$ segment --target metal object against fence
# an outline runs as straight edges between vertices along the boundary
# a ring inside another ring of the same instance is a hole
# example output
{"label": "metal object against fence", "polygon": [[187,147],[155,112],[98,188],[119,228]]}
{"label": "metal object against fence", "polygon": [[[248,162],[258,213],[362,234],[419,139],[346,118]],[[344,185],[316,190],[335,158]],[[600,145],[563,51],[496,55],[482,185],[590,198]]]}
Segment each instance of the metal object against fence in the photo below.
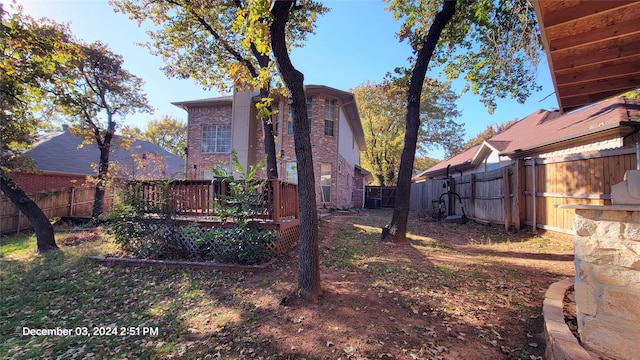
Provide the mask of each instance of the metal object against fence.
{"label": "metal object against fence", "polygon": [[[508,166],[508,172],[502,169],[486,172],[469,174],[456,177],[456,191],[460,194],[466,214],[470,218],[480,222],[500,224],[517,229],[521,226],[526,225],[536,228],[572,234],[575,215],[572,209],[558,208],[559,204],[610,205],[611,185],[621,182],[626,171],[634,169],[637,165],[636,147],[583,154],[578,154],[560,158],[542,158],[522,160]],[[432,200],[437,200],[446,189],[442,189],[442,179],[431,179],[426,181],[412,184],[411,195],[411,210],[433,211]]]}

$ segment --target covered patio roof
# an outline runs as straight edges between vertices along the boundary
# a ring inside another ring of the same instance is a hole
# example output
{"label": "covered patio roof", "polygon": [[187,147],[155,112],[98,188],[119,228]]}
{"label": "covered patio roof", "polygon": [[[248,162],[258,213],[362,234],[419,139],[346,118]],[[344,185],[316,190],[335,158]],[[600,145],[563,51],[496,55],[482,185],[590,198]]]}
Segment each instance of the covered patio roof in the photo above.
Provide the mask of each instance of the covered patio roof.
{"label": "covered patio roof", "polygon": [[640,87],[640,1],[592,0],[540,0],[534,2],[536,12],[560,110],[566,112]]}

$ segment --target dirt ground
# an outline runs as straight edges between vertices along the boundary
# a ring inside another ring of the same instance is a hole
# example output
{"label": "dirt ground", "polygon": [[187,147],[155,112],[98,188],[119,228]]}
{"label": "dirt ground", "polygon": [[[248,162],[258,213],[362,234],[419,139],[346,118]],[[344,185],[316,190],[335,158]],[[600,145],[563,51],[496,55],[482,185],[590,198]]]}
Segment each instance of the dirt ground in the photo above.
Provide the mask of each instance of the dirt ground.
{"label": "dirt ground", "polygon": [[[316,305],[281,306],[279,301],[297,286],[297,250],[279,258],[264,270],[232,271],[183,269],[111,267],[86,261],[86,254],[112,252],[116,246],[97,232],[71,233],[62,240],[63,252],[40,257],[26,252],[19,259],[15,254],[4,259],[6,275],[0,285],[7,295],[0,312],[8,322],[0,323],[0,346],[10,359],[82,358],[87,359],[135,358],[148,359],[262,359],[266,360],[303,359],[542,359],[544,352],[542,305],[545,292],[551,283],[574,275],[572,239],[565,235],[533,234],[525,230],[510,235],[500,227],[470,223],[462,225],[427,221],[412,214],[409,225],[409,244],[380,243],[381,227],[391,219],[391,210],[370,209],[357,212],[336,213],[319,221],[322,296]],[[153,336],[45,336],[27,337],[20,335],[21,327],[46,328],[113,325],[150,327],[160,332]]]}
{"label": "dirt ground", "polygon": [[[391,211],[377,209],[346,216],[335,215],[322,220],[320,225],[322,266],[321,271],[323,294],[318,304],[308,306],[280,307],[273,315],[257,322],[251,332],[270,339],[269,346],[279,351],[275,358],[308,359],[542,359],[544,354],[542,304],[545,292],[551,283],[574,275],[571,237],[552,233],[537,235],[525,230],[509,235],[502,228],[471,223],[462,225],[420,220],[412,215],[409,229],[412,236],[409,244],[381,243],[377,239],[381,225],[391,220]],[[290,255],[279,260],[270,274],[280,289],[293,288],[297,277],[297,252],[293,251]],[[247,276],[244,288],[258,287],[264,276]],[[258,303],[262,291],[252,295]]]}

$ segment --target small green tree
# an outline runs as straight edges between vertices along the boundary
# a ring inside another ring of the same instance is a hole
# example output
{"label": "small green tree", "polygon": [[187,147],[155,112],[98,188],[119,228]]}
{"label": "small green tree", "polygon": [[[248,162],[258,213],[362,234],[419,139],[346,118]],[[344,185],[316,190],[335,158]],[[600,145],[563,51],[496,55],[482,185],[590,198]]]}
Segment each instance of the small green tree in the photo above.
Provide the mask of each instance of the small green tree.
{"label": "small green tree", "polygon": [[74,125],[73,132],[85,137],[84,143],[95,143],[101,153],[97,163],[97,177],[94,203],[92,214],[94,218],[100,215],[103,210],[105,187],[108,180],[110,163],[109,159],[113,139],[120,122],[119,118],[132,113],[153,111],[142,89],[144,81],[123,68],[124,61],[123,57],[114,53],[104,43],[96,42],[92,44],[79,44],[81,55],[72,65],[68,67],[65,76],[70,81],[56,85],[53,91],[55,101],[62,113],[69,116]]}
{"label": "small green tree", "polygon": [[[390,77],[381,83],[369,83],[363,84],[351,90],[355,96],[364,130],[365,140],[367,147],[362,156],[362,166],[373,174],[375,185],[390,186],[395,186],[405,131],[404,121],[406,109],[406,79],[402,77]],[[446,149],[448,153],[454,152],[462,141],[464,130],[462,126],[453,119],[459,115],[455,103],[457,97],[450,88],[449,84],[426,78],[420,108],[420,116],[421,124],[418,136],[418,152],[425,154],[431,148],[435,146],[441,146]]]}
{"label": "small green tree", "polygon": [[150,119],[143,130],[136,127],[124,126],[121,132],[124,137],[137,140],[142,140],[147,141],[164,149],[177,156],[185,158],[185,149],[187,145],[187,125],[175,117],[169,116],[164,116],[159,120]]}
{"label": "small green tree", "polygon": [[213,172],[215,176],[221,179],[228,185],[229,194],[221,194],[219,199],[214,200],[213,203],[217,215],[221,216],[223,219],[235,221],[237,226],[247,226],[248,221],[254,218],[264,211],[264,190],[268,180],[257,178],[257,173],[264,165],[264,159],[245,170],[243,166],[239,162],[236,151],[232,149],[231,154],[232,166],[237,177],[230,173],[222,166],[214,167]]}

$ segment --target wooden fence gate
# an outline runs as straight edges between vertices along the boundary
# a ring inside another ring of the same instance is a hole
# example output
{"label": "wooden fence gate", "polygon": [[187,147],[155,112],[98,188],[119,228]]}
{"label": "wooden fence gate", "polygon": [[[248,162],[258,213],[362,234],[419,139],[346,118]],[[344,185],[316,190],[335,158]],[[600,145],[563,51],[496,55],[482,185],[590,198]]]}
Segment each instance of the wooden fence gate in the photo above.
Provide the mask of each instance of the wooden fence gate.
{"label": "wooden fence gate", "polygon": [[[370,205],[375,201],[375,207],[379,207],[392,208],[395,206],[396,187],[369,186],[365,186],[365,204]],[[371,205],[366,207],[372,207]]]}

